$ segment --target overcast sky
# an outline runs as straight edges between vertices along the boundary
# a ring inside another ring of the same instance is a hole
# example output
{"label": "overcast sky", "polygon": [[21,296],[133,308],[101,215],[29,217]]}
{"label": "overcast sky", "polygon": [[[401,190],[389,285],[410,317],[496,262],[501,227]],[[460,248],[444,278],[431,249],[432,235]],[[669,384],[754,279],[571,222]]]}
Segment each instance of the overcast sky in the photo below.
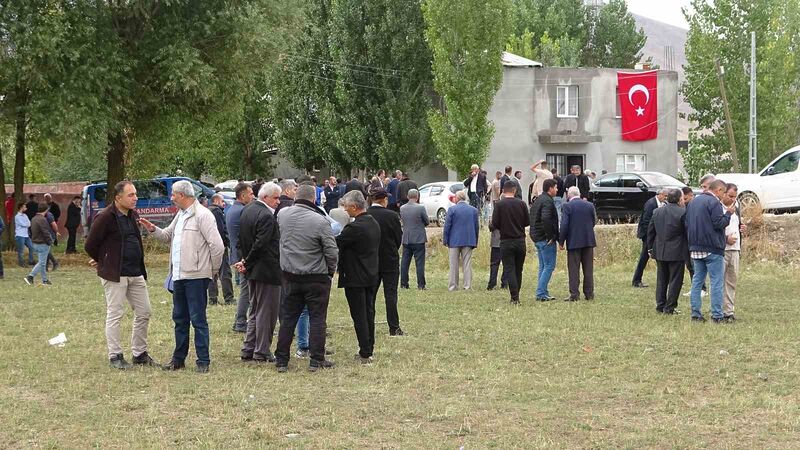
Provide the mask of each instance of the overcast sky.
{"label": "overcast sky", "polygon": [[688,29],[688,25],[682,15],[681,8],[689,6],[691,0],[626,0],[630,11],[636,14],[650,18],[673,25]]}

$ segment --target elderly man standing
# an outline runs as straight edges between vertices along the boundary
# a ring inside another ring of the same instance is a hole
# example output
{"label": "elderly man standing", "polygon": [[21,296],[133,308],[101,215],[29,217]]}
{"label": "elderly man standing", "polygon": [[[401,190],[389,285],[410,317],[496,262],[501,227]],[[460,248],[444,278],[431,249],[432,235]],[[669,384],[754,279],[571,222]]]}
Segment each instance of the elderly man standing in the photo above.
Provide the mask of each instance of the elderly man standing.
{"label": "elderly man standing", "polygon": [[403,227],[402,241],[403,249],[401,264],[401,274],[400,284],[403,289],[409,289],[409,272],[412,254],[415,262],[417,287],[421,291],[426,288],[425,271],[425,259],[427,236],[426,228],[429,224],[429,219],[425,207],[419,204],[419,190],[411,189],[408,193],[408,203],[399,208]]}
{"label": "elderly man standing", "polygon": [[733,323],[736,319],[734,313],[734,307],[736,292],[736,287],[739,269],[742,234],[747,228],[742,222],[741,213],[738,201],[738,186],[732,183],[726,185],[725,195],[722,202],[725,207],[735,206],[735,211],[731,216],[731,220],[725,231],[726,244],[724,258],[724,282],[725,280],[723,311],[725,321]]}
{"label": "elderly man standing", "polygon": [[[281,323],[275,355],[278,372],[287,372],[294,331],[300,317],[304,310],[308,310],[310,329],[308,338],[310,355],[309,371],[333,367],[334,363],[325,359],[326,331],[327,311],[330,297],[331,281],[336,269],[338,260],[338,251],[330,223],[322,211],[313,204],[313,186],[301,185],[297,191],[294,205],[283,210],[277,218],[282,232],[280,243],[280,263],[283,275],[285,297],[280,309]],[[298,330],[298,340],[303,334]]]}
{"label": "elderly man standing", "polygon": [[685,217],[686,211],[680,204],[684,192],[678,189],[670,189],[666,199],[667,203],[663,208],[659,208],[654,212],[648,228],[647,239],[647,247],[657,263],[656,306],[656,312],[667,314],[676,314],[677,305],[684,278],[684,267],[688,251],[688,244],[686,238]]}
{"label": "elderly man standing", "polygon": [[138,198],[135,186],[129,181],[121,181],[114,186],[115,202],[100,212],[94,220],[84,247],[91,259],[89,264],[95,267],[104,289],[107,308],[105,333],[107,340],[108,355],[111,367],[124,370],[133,367],[124,359],[120,338],[120,323],[124,313],[124,305],[127,300],[134,312],[133,329],[131,340],[131,348],[134,365],[158,366],[147,352],[147,338],[151,308],[147,286],[143,247],[138,224],[139,217],[135,209]]}
{"label": "elderly man standing", "polygon": [[716,323],[724,323],[723,305],[724,289],[724,253],[726,245],[725,232],[736,210],[735,203],[723,208],[721,201],[725,197],[726,183],[721,180],[716,180],[709,184],[709,190],[698,196],[687,206],[686,221],[689,248],[695,271],[692,281],[691,299],[692,321],[706,322],[702,314],[701,288],[708,274],[710,277],[710,291],[712,320]]}
{"label": "elderly man standing", "polygon": [[472,252],[478,245],[479,222],[479,213],[477,209],[467,203],[467,193],[465,189],[457,192],[456,197],[458,203],[448,209],[443,234],[443,244],[449,248],[449,291],[455,291],[459,289],[459,266],[463,269],[464,280],[463,287],[466,291],[471,289],[472,275]]}
{"label": "elderly man standing", "polygon": [[566,242],[570,296],[565,301],[579,301],[580,270],[583,269],[583,292],[586,300],[594,300],[593,265],[593,250],[596,245],[596,240],[594,230],[596,223],[596,212],[594,206],[589,202],[581,197],[581,190],[576,186],[572,186],[567,191],[568,202],[562,207],[562,222],[560,228],[559,240],[560,248],[564,250]]}
{"label": "elderly man standing", "polygon": [[281,188],[275,183],[267,182],[260,189],[257,200],[243,210],[240,220],[240,227],[238,243],[241,261],[234,265],[239,273],[246,273],[249,287],[251,305],[247,325],[247,329],[241,353],[241,359],[246,362],[274,362],[274,357],[270,350],[273,334],[278,317],[282,284],[279,257],[280,231],[273,212],[280,200]]}
{"label": "elderly man standing", "polygon": [[486,178],[477,164],[472,164],[469,176],[465,179],[464,184],[466,190],[467,188],[469,204],[480,211],[483,206],[483,199],[485,196],[487,184]]}
{"label": "elderly man standing", "polygon": [[399,214],[388,209],[388,195],[383,188],[376,188],[371,191],[373,203],[366,212],[380,225],[381,237],[379,248],[379,277],[376,286],[376,293],[382,283],[384,294],[388,327],[390,336],[401,336],[405,334],[400,326],[398,307],[398,280],[400,276],[398,250],[401,244],[403,233]]}
{"label": "elderly man standing", "polygon": [[208,208],[212,213],[216,219],[217,227],[225,247],[222,264],[219,273],[215,274],[212,280],[209,284],[209,303],[214,305],[218,303],[218,284],[222,284],[222,291],[225,305],[230,305],[234,304],[234,296],[229,259],[230,240],[226,225],[224,212],[225,204],[222,195],[218,194],[214,194],[211,198],[211,203]]}
{"label": "elderly man standing", "polygon": [[372,362],[375,340],[374,336],[376,288],[379,276],[379,250],[381,230],[379,225],[372,216],[366,214],[367,203],[361,191],[356,190],[347,193],[343,198],[344,210],[355,220],[347,225],[336,238],[339,251],[339,287],[344,288],[359,345],[359,352],[356,358],[361,364],[368,364]]}
{"label": "elderly man standing", "polygon": [[658,191],[656,195],[645,203],[642,213],[639,218],[637,230],[637,236],[641,241],[642,245],[640,255],[635,270],[632,281],[632,286],[638,288],[645,288],[650,287],[642,281],[643,275],[649,260],[649,255],[647,245],[647,234],[650,222],[654,211],[658,208],[664,206],[668,189],[664,188]]}
{"label": "elderly man standing", "polygon": [[[236,198],[235,203],[225,211],[226,226],[230,242],[230,256],[228,261],[222,261],[226,264],[233,265],[240,261],[238,245],[241,215],[245,207],[251,203],[253,199],[253,191],[250,185],[242,182],[237,184],[234,190]],[[249,287],[245,273],[239,273],[237,270],[237,283],[240,287],[240,294],[237,302],[237,306],[234,323],[232,329],[236,332],[245,333],[247,328],[247,315],[250,304],[249,295]]]}
{"label": "elderly man standing", "polygon": [[173,296],[173,320],[175,324],[175,334],[176,346],[171,360],[163,370],[177,370],[185,368],[185,359],[188,355],[190,323],[195,332],[194,340],[197,359],[197,372],[204,373],[209,372],[210,358],[209,347],[210,343],[208,323],[206,315],[207,301],[207,287],[214,273],[218,273],[222,261],[224,250],[222,239],[217,229],[215,216],[197,201],[192,184],[184,179],[173,183],[171,200],[180,209],[167,229],[161,229],[143,218],[139,220],[140,224],[158,240],[171,244],[170,261],[170,277],[174,285]]}

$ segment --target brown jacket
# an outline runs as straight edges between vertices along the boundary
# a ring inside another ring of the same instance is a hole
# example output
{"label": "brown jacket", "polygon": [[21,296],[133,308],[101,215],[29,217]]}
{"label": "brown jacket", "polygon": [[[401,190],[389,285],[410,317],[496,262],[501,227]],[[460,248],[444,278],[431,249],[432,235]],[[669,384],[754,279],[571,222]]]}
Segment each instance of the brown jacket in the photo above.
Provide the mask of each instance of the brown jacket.
{"label": "brown jacket", "polygon": [[[180,249],[181,258],[180,265],[180,279],[184,280],[191,279],[210,279],[220,270],[224,251],[224,245],[217,227],[216,219],[211,211],[201,205],[195,200],[192,214],[184,221]],[[153,236],[157,240],[171,244],[178,218],[177,214],[168,227],[164,229],[156,227]],[[172,258],[170,252],[170,271],[172,267]],[[177,278],[173,274],[173,279]]]}
{"label": "brown jacket", "polygon": [[51,233],[52,229],[43,215],[37,213],[31,221],[30,235],[32,242],[36,244],[40,244],[53,245],[53,239]]}
{"label": "brown jacket", "polygon": [[[85,250],[89,256],[97,262],[97,275],[104,280],[115,282],[119,282],[122,268],[122,254],[124,245],[117,216],[118,210],[114,202],[98,214],[92,223],[89,234],[84,245]],[[143,255],[140,262],[142,273],[147,279]],[[134,221],[138,221],[139,217],[135,210],[131,210],[130,213]],[[137,235],[140,247],[142,244],[141,236]]]}

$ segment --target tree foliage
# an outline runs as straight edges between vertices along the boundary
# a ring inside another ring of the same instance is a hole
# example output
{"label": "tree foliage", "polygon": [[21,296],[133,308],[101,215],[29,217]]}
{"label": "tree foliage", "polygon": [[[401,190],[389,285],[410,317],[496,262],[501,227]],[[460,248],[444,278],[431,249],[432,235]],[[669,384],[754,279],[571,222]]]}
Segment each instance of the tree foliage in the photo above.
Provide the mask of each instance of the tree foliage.
{"label": "tree foliage", "polygon": [[441,97],[441,109],[430,111],[428,118],[439,157],[446,167],[461,174],[468,172],[471,164],[484,162],[495,128],[486,118],[502,79],[501,55],[510,30],[512,5],[510,0],[477,1],[451,0],[427,0],[424,5],[425,18],[428,25],[426,36],[433,55],[434,88]]}
{"label": "tree foliage", "polygon": [[691,135],[689,149],[683,155],[689,171],[696,174],[707,172],[723,172],[731,169],[730,144],[726,132],[718,80],[713,61],[718,58],[725,69],[725,83],[740,166],[747,167],[749,122],[749,74],[751,31],[756,31],[758,115],[758,166],[762,167],[784,150],[796,144],[800,138],[800,110],[797,103],[797,94],[800,89],[800,63],[796,50],[800,44],[800,7],[796,1],[776,2],[765,0],[718,0],[711,5],[703,1],[693,1],[694,14],[686,15],[690,25],[686,49],[687,58],[686,81],[682,89],[684,96],[694,111],[689,117],[702,132]]}

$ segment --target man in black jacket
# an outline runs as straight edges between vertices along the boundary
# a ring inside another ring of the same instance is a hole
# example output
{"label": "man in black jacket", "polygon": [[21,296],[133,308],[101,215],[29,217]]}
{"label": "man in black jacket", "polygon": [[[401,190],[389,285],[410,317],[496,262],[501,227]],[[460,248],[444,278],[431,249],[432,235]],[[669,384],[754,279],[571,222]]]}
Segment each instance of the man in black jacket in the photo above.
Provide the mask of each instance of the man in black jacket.
{"label": "man in black jacket", "polygon": [[486,178],[477,164],[473,164],[471,167],[471,171],[468,177],[464,181],[464,185],[468,192],[469,200],[470,205],[474,207],[480,211],[482,208],[487,186]]}
{"label": "man in black jacket", "polygon": [[241,353],[241,359],[246,362],[275,362],[270,348],[279,312],[282,280],[279,253],[280,232],[273,212],[280,202],[281,189],[276,183],[269,182],[264,184],[259,192],[258,200],[251,203],[245,207],[241,214],[238,244],[241,261],[235,264],[237,271],[246,273],[250,294],[250,307],[247,324],[247,329]]}
{"label": "man in black jacket", "polygon": [[355,220],[348,224],[336,238],[339,251],[339,288],[344,288],[360,349],[356,359],[363,364],[371,364],[374,347],[375,306],[376,288],[379,277],[379,249],[381,237],[381,230],[374,218],[366,213],[367,203],[362,193],[356,190],[347,193],[343,198],[345,211]]}
{"label": "man in black jacket", "polygon": [[526,250],[525,237],[525,227],[531,224],[527,205],[515,195],[519,184],[508,182],[503,185],[503,194],[502,199],[495,203],[489,228],[493,232],[496,228],[500,233],[500,245],[503,263],[511,298],[511,304],[518,305]]}
{"label": "man in black jacket", "polygon": [[225,219],[224,209],[225,205],[223,197],[219,194],[214,194],[211,199],[211,203],[208,208],[215,217],[218,229],[224,245],[223,263],[218,274],[216,274],[209,284],[208,289],[208,298],[210,304],[218,304],[218,284],[222,285],[223,296],[225,305],[230,305],[235,304],[231,270],[228,263],[229,257],[230,242]]}
{"label": "man in black jacket", "polygon": [[583,199],[588,199],[588,195],[590,190],[591,184],[589,177],[583,173],[581,166],[577,165],[573,165],[571,168],[571,173],[565,177],[563,189],[566,191],[569,187],[577,186]]}
{"label": "man in black jacket", "polygon": [[373,217],[380,227],[381,235],[379,250],[379,273],[378,282],[375,288],[376,294],[383,282],[383,286],[386,308],[387,320],[390,336],[401,336],[405,334],[400,327],[397,305],[398,301],[399,261],[398,251],[402,241],[402,228],[399,215],[395,212],[388,209],[388,193],[382,188],[374,188],[372,192],[373,204],[367,209],[367,214]]}
{"label": "man in black jacket", "polygon": [[400,173],[402,177],[402,181],[398,183],[396,196],[398,204],[398,208],[408,203],[408,192],[412,189],[418,189],[417,183],[409,178],[407,174]]}
{"label": "man in black jacket", "polygon": [[76,253],[76,245],[77,229],[81,224],[81,196],[74,196],[67,209],[67,217],[65,227],[68,231],[68,239],[66,249],[66,254],[72,254]]}
{"label": "man in black jacket", "polygon": [[677,306],[680,293],[684,278],[684,266],[686,258],[689,252],[686,234],[685,219],[686,209],[679,206],[683,193],[678,189],[673,189],[668,191],[666,198],[666,205],[654,211],[648,226],[647,239],[647,248],[657,263],[656,308],[657,312],[667,314],[676,314],[675,310]]}
{"label": "man in black jacket", "polygon": [[352,179],[345,184],[345,194],[355,190],[361,192],[366,197],[366,190],[364,185],[355,175]]}
{"label": "man in black jacket", "polygon": [[642,282],[643,274],[649,260],[649,255],[647,245],[647,235],[650,222],[654,211],[665,204],[667,189],[660,189],[656,196],[650,199],[645,203],[644,208],[640,216],[637,231],[637,237],[642,241],[642,245],[639,259],[633,276],[632,285],[637,288],[646,288],[650,286]]}
{"label": "man in black jacket", "polygon": [[329,182],[324,189],[324,193],[326,201],[324,207],[326,212],[330,213],[330,210],[338,207],[338,202],[342,195],[342,190],[339,185],[337,179],[332,176],[329,178]]}
{"label": "man in black jacket", "polygon": [[[283,207],[293,206],[295,194],[298,184],[295,180],[291,179],[285,179],[280,182],[281,192],[280,199],[278,204],[274,211],[274,214],[277,215]],[[258,195],[260,191],[254,191],[254,194]]]}
{"label": "man in black jacket", "polygon": [[544,192],[536,198],[530,212],[530,235],[536,247],[539,263],[536,294],[536,301],[548,301],[556,299],[549,294],[548,286],[557,261],[557,244],[559,233],[558,215],[553,198],[557,192],[557,182],[552,179],[545,179],[542,186]]}

